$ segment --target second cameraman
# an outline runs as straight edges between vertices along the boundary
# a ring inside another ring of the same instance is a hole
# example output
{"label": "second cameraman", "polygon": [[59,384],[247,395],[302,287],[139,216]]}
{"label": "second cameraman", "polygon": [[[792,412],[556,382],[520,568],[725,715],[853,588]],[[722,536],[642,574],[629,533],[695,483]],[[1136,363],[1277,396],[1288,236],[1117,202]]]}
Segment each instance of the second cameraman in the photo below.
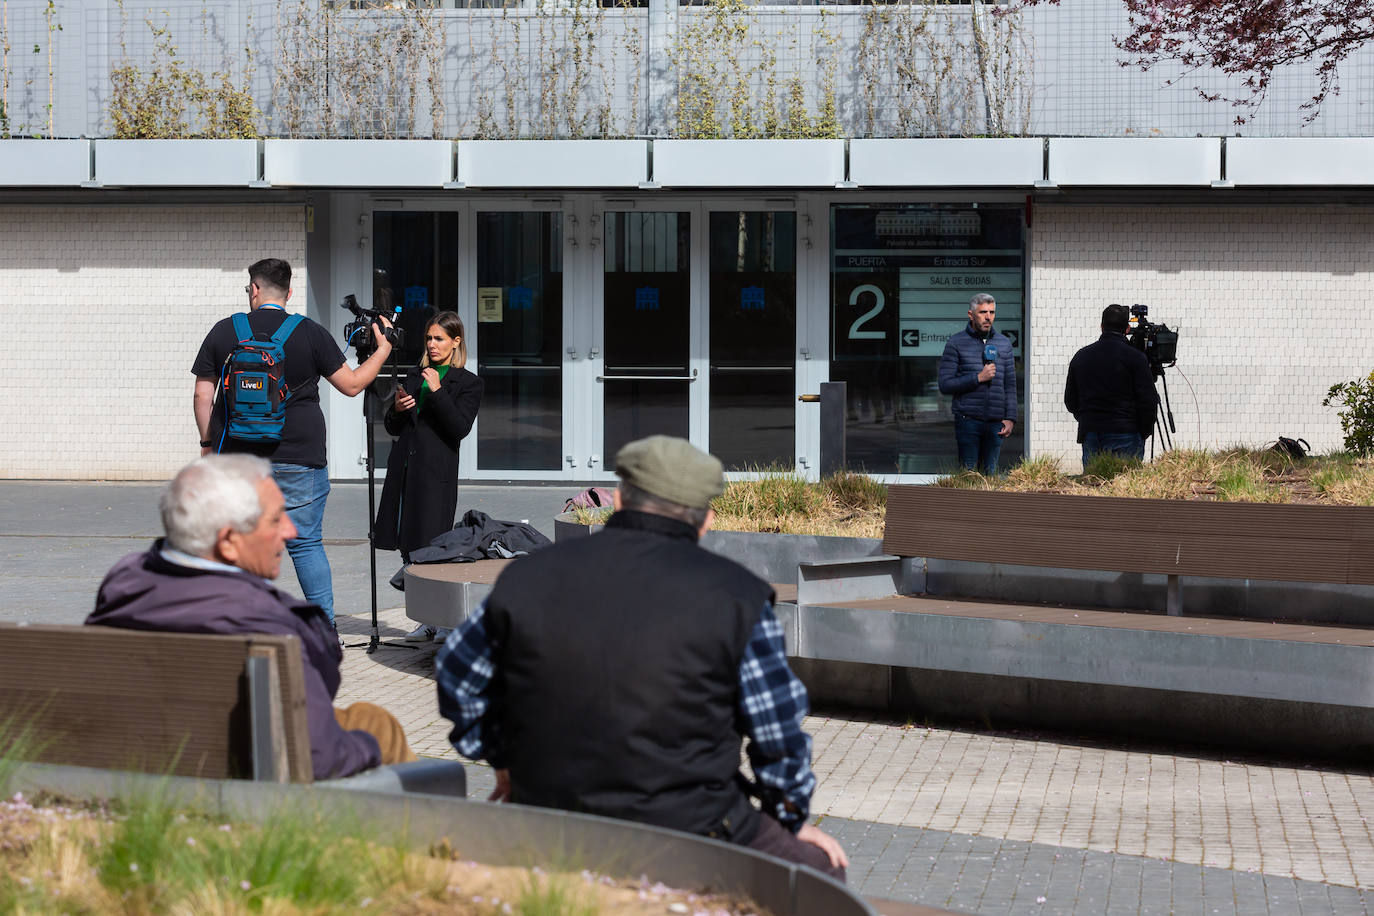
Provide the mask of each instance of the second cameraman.
{"label": "second cameraman", "polygon": [[[409,371],[402,385],[397,386],[384,418],[386,431],[397,438],[390,455],[375,526],[375,545],[378,549],[399,550],[407,563],[411,552],[429,544],[433,538],[453,529],[457,505],[459,442],[468,435],[477,415],[485,385],[480,378],[465,368],[467,354],[463,324],[456,312],[444,311],[435,314],[425,326],[423,343],[425,354],[420,367]],[[425,625],[407,638],[419,639],[426,635]]]}
{"label": "second cameraman", "polygon": [[1125,305],[1111,304],[1103,310],[1101,322],[1101,335],[1098,341],[1080,349],[1070,361],[1064,396],[1065,406],[1078,420],[1078,441],[1082,446],[1082,460],[1085,468],[1093,454],[1109,453],[1137,460],[1144,459],[1144,440],[1152,435],[1159,401],[1147,356],[1128,341],[1130,313]]}

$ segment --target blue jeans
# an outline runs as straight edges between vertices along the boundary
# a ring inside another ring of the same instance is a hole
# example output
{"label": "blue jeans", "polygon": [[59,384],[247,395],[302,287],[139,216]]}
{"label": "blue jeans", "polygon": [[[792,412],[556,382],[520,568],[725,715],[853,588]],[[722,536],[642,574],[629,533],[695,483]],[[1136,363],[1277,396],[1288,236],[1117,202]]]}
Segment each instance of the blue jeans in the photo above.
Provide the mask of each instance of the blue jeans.
{"label": "blue jeans", "polygon": [[1093,454],[1108,453],[1127,458],[1144,461],[1144,439],[1139,433],[1096,433],[1084,431],[1082,446],[1082,460],[1085,467]]}
{"label": "blue jeans", "polygon": [[1001,420],[985,421],[955,413],[955,434],[960,464],[965,468],[978,471],[986,475],[996,474],[1003,439],[999,434],[1002,424]]}
{"label": "blue jeans", "polygon": [[283,494],[288,515],[297,530],[297,537],[287,542],[287,549],[306,600],[320,606],[333,623],[334,617],[331,570],[322,542],[322,527],[326,502],[330,487],[327,469],[276,463],[272,466],[274,480]]}

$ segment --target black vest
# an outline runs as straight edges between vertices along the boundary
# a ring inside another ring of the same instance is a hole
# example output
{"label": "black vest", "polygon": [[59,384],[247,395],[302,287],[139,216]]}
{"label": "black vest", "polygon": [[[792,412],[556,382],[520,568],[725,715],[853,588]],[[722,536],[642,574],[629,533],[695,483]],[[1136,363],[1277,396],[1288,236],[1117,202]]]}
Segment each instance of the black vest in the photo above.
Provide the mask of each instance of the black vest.
{"label": "black vest", "polygon": [[748,843],[757,827],[757,815],[739,784],[740,736],[736,720],[739,665],[762,608],[773,596],[771,587],[738,564],[698,547],[694,528],[671,519],[635,512],[620,512],[600,533],[540,551],[513,564],[498,580],[487,603],[486,622],[497,671],[492,688],[499,714],[503,762],[510,768],[514,802],[593,813]]}

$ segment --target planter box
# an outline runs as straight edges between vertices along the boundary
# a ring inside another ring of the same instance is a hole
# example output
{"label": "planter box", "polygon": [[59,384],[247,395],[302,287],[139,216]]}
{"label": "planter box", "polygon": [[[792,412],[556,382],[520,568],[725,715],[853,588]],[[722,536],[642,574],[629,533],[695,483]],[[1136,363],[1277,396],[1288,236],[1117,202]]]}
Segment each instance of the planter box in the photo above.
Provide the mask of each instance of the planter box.
{"label": "planter box", "polygon": [[833,187],[844,180],[844,140],[791,140],[763,139],[759,140],[658,140],[653,145],[653,181],[668,187],[690,188],[783,187]]}
{"label": "planter box", "polygon": [[1044,178],[1044,144],[1038,138],[987,138],[983,139],[857,139],[850,141],[850,180],[861,187],[891,187],[998,186],[1030,187]]}
{"label": "planter box", "polygon": [[1156,139],[1152,138],[1107,138],[1103,139],[1049,139],[1048,168],[1049,180],[1059,185],[1072,186],[1205,186],[1221,179],[1221,142],[1219,138]]}
{"label": "planter box", "polygon": [[98,140],[94,141],[96,181],[106,186],[247,186],[259,179],[258,141],[254,140]]}
{"label": "planter box", "polygon": [[586,525],[576,521],[575,513],[567,512],[554,517],[554,541],[559,542],[587,536],[601,529],[604,525]]}
{"label": "planter box", "polygon": [[664,828],[584,814],[520,805],[501,805],[430,795],[411,797],[356,792],[330,785],[303,787],[137,774],[95,768],[34,765],[21,766],[15,775],[15,788],[31,795],[46,793],[90,801],[155,797],[218,821],[237,820],[266,824],[283,812],[353,811],[383,843],[394,842],[403,848],[423,849],[461,836],[463,858],[495,866],[529,867],[531,863],[570,863],[631,881],[645,875],[674,887],[704,888],[748,898],[777,916],[879,916],[856,891],[816,871],[735,845]]}
{"label": "planter box", "polygon": [[264,173],[266,181],[273,186],[396,188],[438,188],[453,179],[453,143],[441,140],[296,140],[269,139],[264,142]]}
{"label": "planter box", "polygon": [[1236,185],[1305,186],[1329,186],[1374,185],[1374,138],[1233,138],[1227,140],[1226,179]]}
{"label": "planter box", "polygon": [[89,140],[50,140],[10,139],[0,141],[0,186],[22,187],[27,186],[79,186],[91,178],[91,157]]}
{"label": "planter box", "polygon": [[[862,559],[882,555],[881,543],[878,539],[710,530],[700,543],[707,549],[734,560],[770,583],[796,584],[799,564]],[[585,536],[601,529],[601,525],[590,526],[577,523],[572,512],[555,516],[555,542]]]}
{"label": "planter box", "polygon": [[[1346,584],[1374,585],[1374,513],[1363,507],[1317,506],[1129,498],[963,490],[952,488],[895,485],[890,488],[884,547],[887,553],[977,562],[997,562],[1046,567]],[[1014,525],[990,524],[997,519],[1017,520]]]}
{"label": "planter box", "polygon": [[464,140],[458,142],[458,180],[468,186],[500,188],[577,187],[637,187],[648,179],[648,143],[638,140]]}

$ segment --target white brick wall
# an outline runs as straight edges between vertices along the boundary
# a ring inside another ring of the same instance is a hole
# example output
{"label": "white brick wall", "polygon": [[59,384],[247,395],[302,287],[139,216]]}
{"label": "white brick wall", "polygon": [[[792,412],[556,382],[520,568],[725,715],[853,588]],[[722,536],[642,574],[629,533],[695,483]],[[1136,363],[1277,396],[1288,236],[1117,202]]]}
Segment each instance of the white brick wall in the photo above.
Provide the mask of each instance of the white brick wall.
{"label": "white brick wall", "polygon": [[203,337],[215,321],[245,307],[246,266],[264,256],[284,257],[295,267],[292,311],[305,310],[305,237],[302,207],[279,205],[234,206],[0,206],[0,308],[4,330],[0,362],[0,478],[163,480],[199,453],[191,406],[194,381],[189,369]]}
{"label": "white brick wall", "polygon": [[1317,452],[1341,447],[1337,411],[1320,406],[1330,384],[1367,374],[1374,366],[1374,208],[1306,206],[1248,207],[1091,206],[1037,205],[1032,230],[1031,310],[1033,351],[1030,382],[1031,453],[1061,456],[1065,470],[1079,469],[1076,425],[1061,403],[1067,365],[1076,349],[1097,338],[1102,308],[1113,302],[1149,305],[1151,321],[1162,322],[1181,332],[1178,367],[1167,372],[1179,447],[1260,446],[1282,435],[1306,438]]}

